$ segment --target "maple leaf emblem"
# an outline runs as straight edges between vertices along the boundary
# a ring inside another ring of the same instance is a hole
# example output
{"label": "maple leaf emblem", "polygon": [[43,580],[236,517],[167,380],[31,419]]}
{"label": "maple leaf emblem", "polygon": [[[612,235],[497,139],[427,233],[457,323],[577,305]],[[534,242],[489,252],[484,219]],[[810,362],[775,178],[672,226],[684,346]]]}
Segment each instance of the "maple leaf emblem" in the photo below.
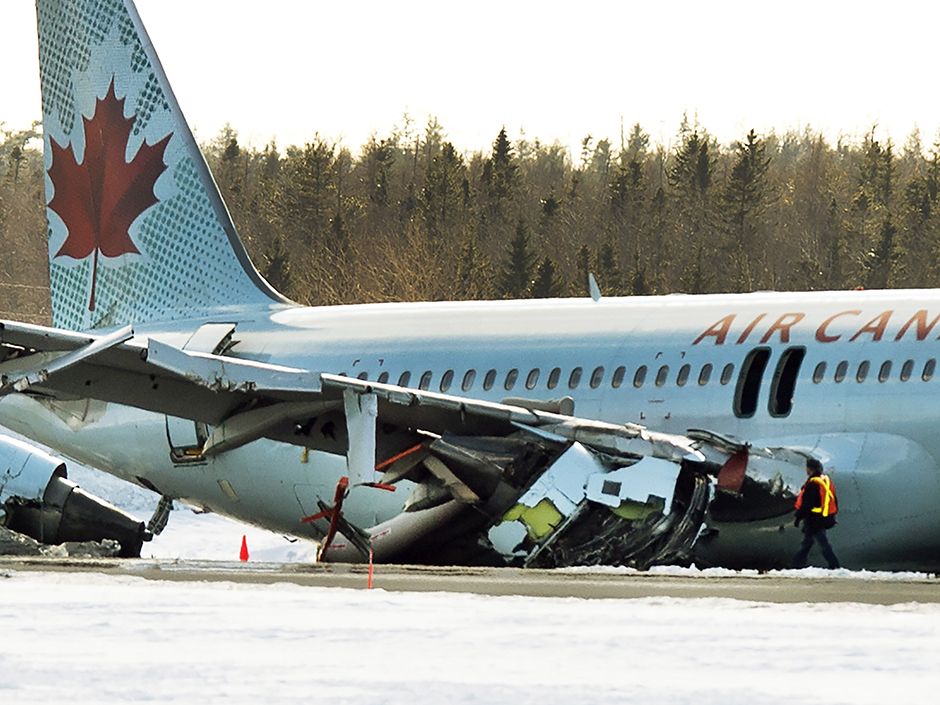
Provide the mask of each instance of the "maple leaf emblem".
{"label": "maple leaf emblem", "polygon": [[48,172],[56,192],[48,206],[64,221],[68,231],[66,239],[54,257],[69,257],[81,260],[93,255],[89,311],[95,311],[95,292],[99,254],[111,258],[130,253],[140,254],[129,233],[130,227],[139,215],[158,202],[153,190],[156,181],[165,170],[164,154],[172,133],[153,145],[144,142],[130,162],[126,162],[125,155],[135,116],[124,117],[125,98],[117,99],[113,78],[106,95],[96,100],[95,113],[91,119],[83,117],[85,144],[83,163],[78,164],[71,146],[63,146],[51,139],[52,164]]}

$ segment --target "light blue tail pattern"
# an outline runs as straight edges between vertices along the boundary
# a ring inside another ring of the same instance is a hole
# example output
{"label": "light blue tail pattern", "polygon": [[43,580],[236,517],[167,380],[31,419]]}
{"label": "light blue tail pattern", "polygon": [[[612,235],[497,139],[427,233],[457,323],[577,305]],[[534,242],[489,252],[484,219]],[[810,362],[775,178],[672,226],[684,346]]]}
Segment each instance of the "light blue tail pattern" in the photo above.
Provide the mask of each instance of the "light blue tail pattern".
{"label": "light blue tail pattern", "polygon": [[251,263],[173,94],[131,0],[37,0],[43,111],[50,274],[53,320],[55,326],[78,330],[152,321],[219,315],[248,307],[270,307],[289,303],[266,283]]}

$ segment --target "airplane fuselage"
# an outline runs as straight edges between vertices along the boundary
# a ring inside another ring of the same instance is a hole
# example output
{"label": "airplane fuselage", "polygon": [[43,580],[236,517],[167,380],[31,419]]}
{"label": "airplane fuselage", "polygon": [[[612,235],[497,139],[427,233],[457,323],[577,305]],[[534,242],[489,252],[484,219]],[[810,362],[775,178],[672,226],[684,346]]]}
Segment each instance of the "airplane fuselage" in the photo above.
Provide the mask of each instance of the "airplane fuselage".
{"label": "airplane fuselage", "polygon": [[[699,427],[763,444],[783,443],[825,450],[829,438],[845,436],[859,449],[836,452],[831,470],[839,479],[840,463],[853,456],[853,472],[865,468],[865,453],[879,438],[900,439],[898,463],[914,463],[924,497],[940,497],[940,477],[935,459],[940,451],[940,438],[933,427],[940,414],[934,369],[940,350],[940,295],[931,291],[885,291],[688,296],[488,302],[389,304],[308,308],[277,308],[137,329],[136,333],[182,346],[205,323],[236,323],[230,356],[497,401],[510,397],[546,401],[570,396],[576,415],[618,423],[633,422],[675,434]],[[193,423],[116,405],[93,402],[43,402],[17,396],[0,401],[0,423],[103,470],[223,514],[298,535],[320,537],[324,526],[299,524],[300,517],[315,512],[317,497],[326,499],[345,470],[343,457],[264,440],[206,459],[185,452],[200,441]],[[371,526],[401,511],[403,494],[356,487],[343,510],[353,522]],[[847,516],[866,499],[845,486]],[[933,516],[924,519],[930,545],[940,544],[940,531],[931,531]]]}

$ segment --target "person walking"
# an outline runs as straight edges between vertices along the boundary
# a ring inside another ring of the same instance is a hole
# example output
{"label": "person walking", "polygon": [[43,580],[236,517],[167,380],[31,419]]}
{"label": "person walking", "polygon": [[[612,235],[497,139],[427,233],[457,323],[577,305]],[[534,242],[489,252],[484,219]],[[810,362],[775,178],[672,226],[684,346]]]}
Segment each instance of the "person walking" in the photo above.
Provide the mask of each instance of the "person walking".
{"label": "person walking", "polygon": [[826,531],[835,525],[838,508],[835,486],[830,477],[824,474],[822,464],[816,458],[808,457],[806,461],[807,479],[800,491],[795,503],[795,512],[794,525],[798,527],[803,524],[803,538],[800,548],[794,557],[792,563],[792,568],[804,568],[807,564],[807,559],[814,542],[818,544],[830,569],[840,568],[840,564],[829,542]]}

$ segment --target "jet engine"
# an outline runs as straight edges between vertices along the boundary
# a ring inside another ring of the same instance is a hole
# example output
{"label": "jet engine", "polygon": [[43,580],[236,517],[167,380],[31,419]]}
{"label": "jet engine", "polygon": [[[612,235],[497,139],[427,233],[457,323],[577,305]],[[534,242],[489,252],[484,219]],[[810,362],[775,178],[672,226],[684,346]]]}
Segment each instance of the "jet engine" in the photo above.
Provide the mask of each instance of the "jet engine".
{"label": "jet engine", "polygon": [[22,441],[0,434],[0,525],[31,537],[44,544],[54,544],[112,539],[121,545],[120,557],[139,557],[143,541],[149,538],[144,523],[105,501],[83,490],[67,478],[67,467],[64,461]]}

